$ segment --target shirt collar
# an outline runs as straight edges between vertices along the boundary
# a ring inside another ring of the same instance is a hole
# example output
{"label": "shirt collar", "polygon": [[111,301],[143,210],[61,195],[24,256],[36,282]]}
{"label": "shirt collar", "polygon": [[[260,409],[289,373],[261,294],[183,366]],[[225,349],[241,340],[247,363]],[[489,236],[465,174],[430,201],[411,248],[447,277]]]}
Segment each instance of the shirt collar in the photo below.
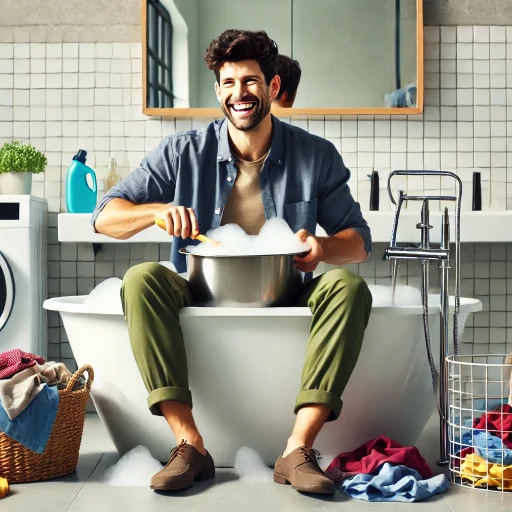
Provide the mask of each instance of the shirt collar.
{"label": "shirt collar", "polygon": [[225,118],[221,123],[219,129],[219,139],[217,157],[217,161],[225,161],[232,157],[231,151],[229,143],[228,130],[228,120]]}
{"label": "shirt collar", "polygon": [[[276,165],[283,165],[283,156],[284,152],[283,143],[283,123],[277,118],[271,114],[272,124],[273,129],[271,147],[269,157]],[[228,128],[228,120],[224,119],[221,124],[219,130],[219,139],[217,157],[218,162],[233,159],[229,143]]]}

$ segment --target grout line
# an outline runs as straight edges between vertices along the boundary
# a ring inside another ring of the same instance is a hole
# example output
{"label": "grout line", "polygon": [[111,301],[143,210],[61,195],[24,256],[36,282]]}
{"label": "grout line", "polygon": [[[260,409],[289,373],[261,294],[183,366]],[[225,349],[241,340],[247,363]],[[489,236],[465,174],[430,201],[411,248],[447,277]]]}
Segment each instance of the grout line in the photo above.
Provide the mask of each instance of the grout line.
{"label": "grout line", "polygon": [[445,496],[443,494],[443,499],[448,507],[449,507],[452,512],[456,512],[456,511],[450,504],[447,500]]}
{"label": "grout line", "polygon": [[66,512],[70,512],[71,509],[78,497],[84,487],[94,473],[97,468],[105,455],[106,452],[103,452],[101,456],[99,458],[96,464],[87,477],[84,481],[82,485],[77,492],[71,503],[67,509]]}

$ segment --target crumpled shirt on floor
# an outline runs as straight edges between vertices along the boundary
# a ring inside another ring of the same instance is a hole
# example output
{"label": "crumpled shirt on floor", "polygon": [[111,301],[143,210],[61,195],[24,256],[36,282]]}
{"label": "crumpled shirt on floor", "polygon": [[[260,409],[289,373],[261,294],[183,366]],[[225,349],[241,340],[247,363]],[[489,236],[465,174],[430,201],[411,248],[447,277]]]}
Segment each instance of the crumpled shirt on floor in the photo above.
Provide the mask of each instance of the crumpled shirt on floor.
{"label": "crumpled shirt on floor", "polygon": [[421,475],[415,470],[402,465],[394,466],[388,463],[384,463],[376,474],[359,474],[343,481],[340,488],[343,493],[353,498],[373,502],[385,502],[389,501],[400,502],[415,502],[423,500],[444,492],[449,488],[450,484],[445,475],[441,474],[428,479],[423,479]]}

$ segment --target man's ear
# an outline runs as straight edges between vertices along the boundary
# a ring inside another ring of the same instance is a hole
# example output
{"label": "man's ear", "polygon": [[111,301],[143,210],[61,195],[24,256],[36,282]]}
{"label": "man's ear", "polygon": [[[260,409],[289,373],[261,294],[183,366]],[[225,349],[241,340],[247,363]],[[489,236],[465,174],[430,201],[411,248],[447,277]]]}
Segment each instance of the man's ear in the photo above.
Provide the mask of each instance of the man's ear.
{"label": "man's ear", "polygon": [[279,75],[275,75],[272,79],[269,86],[270,90],[270,94],[271,100],[274,100],[277,96],[279,92],[281,85],[281,79]]}
{"label": "man's ear", "polygon": [[221,103],[220,92],[220,88],[218,83],[216,80],[215,85],[215,91],[217,98],[218,102]]}

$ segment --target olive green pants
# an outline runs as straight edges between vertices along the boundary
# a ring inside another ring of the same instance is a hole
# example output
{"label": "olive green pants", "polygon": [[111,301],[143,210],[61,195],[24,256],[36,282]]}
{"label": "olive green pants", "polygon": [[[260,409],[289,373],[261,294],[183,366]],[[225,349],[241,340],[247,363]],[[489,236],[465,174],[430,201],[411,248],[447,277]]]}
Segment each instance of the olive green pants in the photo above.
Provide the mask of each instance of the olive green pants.
{"label": "olive green pants", "polygon": [[[160,263],[143,263],[131,267],[124,276],[121,297],[133,354],[149,394],[148,404],[152,414],[161,415],[159,403],[166,400],[174,400],[187,403],[192,407],[192,397],[189,387],[186,351],[179,316],[180,309],[194,303],[187,281]],[[337,269],[328,272],[305,284],[296,305],[309,307],[313,315],[303,370],[300,390],[296,399],[295,414],[302,405],[323,404],[331,409],[328,421],[334,420],[339,416],[342,406],[341,395],[356,364],[369,318],[372,304],[372,296],[365,282],[359,277],[344,269]]]}

